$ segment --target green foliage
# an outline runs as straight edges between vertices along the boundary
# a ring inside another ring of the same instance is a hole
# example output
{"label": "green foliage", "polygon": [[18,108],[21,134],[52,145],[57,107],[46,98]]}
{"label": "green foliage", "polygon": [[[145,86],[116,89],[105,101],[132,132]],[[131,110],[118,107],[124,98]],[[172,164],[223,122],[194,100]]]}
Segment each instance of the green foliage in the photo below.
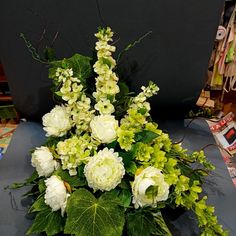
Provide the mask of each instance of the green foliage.
{"label": "green foliage", "polygon": [[26,235],[37,234],[44,232],[48,235],[55,235],[63,231],[64,225],[64,219],[61,215],[60,211],[53,212],[50,207],[48,207],[43,210],[37,213],[36,217],[33,223],[26,233]]}
{"label": "green foliage", "polygon": [[186,116],[186,118],[194,118],[199,117],[210,118],[214,118],[217,114],[218,110],[214,108],[204,107],[197,107],[194,109],[189,111],[189,112]]}
{"label": "green foliage", "polygon": [[10,186],[6,187],[8,188],[8,187],[12,189],[15,189],[20,188],[24,186],[35,184],[37,179],[38,179],[39,176],[38,175],[37,171],[34,171],[30,177],[26,179],[23,183],[14,183]]}
{"label": "green foliage", "polygon": [[138,45],[141,41],[152,33],[152,31],[149,31],[143,35],[138,39],[134,41],[134,42],[127,45],[119,54],[117,60],[118,63],[121,57],[122,57],[124,53],[136,46],[137,43]]}
{"label": "green foliage", "polygon": [[117,236],[122,235],[122,233],[124,222],[124,209],[117,204],[119,203],[109,196],[109,193],[102,194],[102,196],[97,200],[88,190],[84,189],[79,189],[74,192],[69,199],[66,210],[68,215],[66,223],[64,232],[67,234],[72,234],[78,236],[82,236],[86,235],[93,236]]}
{"label": "green foliage", "polygon": [[45,192],[46,188],[45,181],[44,180],[46,179],[42,178],[44,179],[40,179],[38,183],[38,187],[40,192],[41,193]]}
{"label": "green foliage", "polygon": [[63,141],[66,139],[66,136],[60,137],[54,137],[50,136],[52,137],[48,137],[46,141],[43,146],[46,146],[52,150],[54,148],[55,148],[58,142]]}
{"label": "green foliage", "polygon": [[120,90],[120,91],[116,96],[116,102],[114,104],[116,108],[115,113],[116,119],[119,119],[123,117],[126,113],[128,109],[131,96],[129,96],[133,93],[130,93],[129,88],[125,82],[120,82],[118,83]]}
{"label": "green foliage", "polygon": [[36,181],[39,176],[38,175],[37,171],[35,170],[30,177],[26,179],[27,184],[28,183],[32,183]]}
{"label": "green foliage", "polygon": [[126,189],[125,189],[123,190],[122,190],[118,196],[120,200],[123,204],[123,205],[125,208],[129,207],[129,206],[131,202],[131,195],[130,190]]}
{"label": "green foliage", "polygon": [[128,208],[130,206],[131,200],[131,195],[130,190],[128,187],[127,189],[123,189],[119,190],[117,189],[111,190],[108,194],[107,192],[107,196],[109,196],[114,200],[118,201],[120,205],[126,208]]}
{"label": "green foliage", "polygon": [[23,38],[24,42],[25,42],[26,46],[27,47],[29,52],[30,52],[33,59],[42,63],[47,63],[47,61],[45,61],[41,58],[36,49],[31,43],[25,36],[23,33],[20,33],[20,37]]}
{"label": "green foliage", "polygon": [[112,142],[108,144],[107,143],[107,148],[109,149],[113,148],[111,149],[115,149],[115,148],[118,143],[116,140]]}
{"label": "green foliage", "polygon": [[153,140],[159,136],[158,134],[148,130],[144,130],[136,134],[135,135],[135,141],[138,142],[149,143],[153,141]]}
{"label": "green foliage", "polygon": [[128,235],[131,236],[147,236],[154,235],[165,236],[170,236],[172,235],[169,230],[165,223],[165,222],[160,212],[156,213],[151,213],[153,212],[143,209],[139,210],[134,211],[136,212],[128,213],[127,216],[127,225]]}
{"label": "green foliage", "polygon": [[60,176],[62,180],[66,182],[72,187],[77,187],[86,185],[86,183],[87,183],[83,173],[83,166],[80,166],[78,169],[77,175],[75,176],[70,176],[68,171],[60,169],[56,170],[54,173],[54,175],[56,175]]}
{"label": "green foliage", "polygon": [[131,161],[126,167],[126,169],[127,173],[134,176],[138,168],[135,162],[133,161]]}
{"label": "green foliage", "polygon": [[49,61],[54,61],[56,59],[55,54],[55,52],[53,48],[46,46],[46,47],[43,52],[45,60],[51,62]]}
{"label": "green foliage", "polygon": [[129,166],[132,160],[135,158],[134,153],[135,152],[130,151],[128,152],[119,152],[119,156],[123,158],[123,162],[125,167]]}
{"label": "green foliage", "polygon": [[92,69],[90,64],[91,58],[89,57],[78,54],[76,54],[71,57],[72,58],[66,58],[62,60],[56,61],[54,61],[50,63],[51,67],[49,70],[49,78],[54,78],[58,67],[65,69],[72,68],[74,74],[72,75],[75,77],[81,80],[82,84],[85,85],[86,83],[86,79],[88,79],[92,74]]}
{"label": "green foliage", "polygon": [[40,195],[37,199],[33,204],[30,209],[29,212],[36,212],[43,211],[48,209],[48,207],[45,203],[44,195]]}

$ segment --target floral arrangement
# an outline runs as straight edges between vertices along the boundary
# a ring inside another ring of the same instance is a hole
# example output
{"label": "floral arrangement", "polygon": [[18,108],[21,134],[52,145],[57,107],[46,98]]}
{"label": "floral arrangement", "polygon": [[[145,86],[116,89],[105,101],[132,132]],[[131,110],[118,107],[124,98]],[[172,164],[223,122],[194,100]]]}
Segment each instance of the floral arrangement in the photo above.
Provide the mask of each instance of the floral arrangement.
{"label": "floral arrangement", "polygon": [[[166,133],[159,129],[157,124],[152,121],[150,114],[150,105],[147,100],[158,92],[159,88],[151,81],[147,87],[141,87],[141,92],[135,96],[124,82],[119,80],[116,70],[116,60],[111,56],[116,49],[112,43],[113,31],[108,27],[99,29],[95,35],[97,39],[96,46],[96,62],[89,57],[77,54],[70,58],[57,61],[50,62],[49,76],[52,80],[54,95],[59,103],[50,112],[43,116],[43,124],[47,139],[46,144],[33,150],[31,164],[37,169],[25,183],[34,185],[32,190],[36,198],[28,212],[35,213],[35,218],[31,226],[27,231],[27,235],[36,234],[43,232],[47,235],[55,235],[61,233],[68,235],[110,236],[129,235],[133,236],[166,235],[172,235],[165,222],[161,213],[164,208],[174,208],[182,207],[195,213],[202,236],[228,235],[218,223],[212,206],[206,205],[207,196],[201,196],[203,179],[214,167],[207,160],[202,151],[189,154],[180,144],[174,144]],[[191,163],[196,163],[202,167],[193,169]]]}

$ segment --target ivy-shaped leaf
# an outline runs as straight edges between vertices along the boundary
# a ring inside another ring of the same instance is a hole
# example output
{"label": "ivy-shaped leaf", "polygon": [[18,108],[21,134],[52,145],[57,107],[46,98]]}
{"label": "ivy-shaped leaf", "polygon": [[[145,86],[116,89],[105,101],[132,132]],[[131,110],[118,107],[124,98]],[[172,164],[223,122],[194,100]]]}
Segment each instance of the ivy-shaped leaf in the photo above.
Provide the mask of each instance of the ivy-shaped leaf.
{"label": "ivy-shaped leaf", "polygon": [[117,202],[112,200],[111,195],[105,193],[97,200],[92,193],[85,189],[80,189],[75,191],[69,199],[67,205],[67,219],[65,227],[64,233],[79,236],[89,235],[90,236],[117,236],[122,235],[122,233],[124,222],[124,209],[117,204]]}
{"label": "ivy-shaped leaf", "polygon": [[133,236],[150,236],[152,231],[155,229],[153,219],[153,217],[151,213],[143,211],[144,210],[137,210],[137,211],[133,213],[129,213],[127,216],[127,225],[128,235]]}
{"label": "ivy-shaped leaf", "polygon": [[26,235],[37,234],[44,232],[46,232],[47,235],[55,235],[63,231],[64,225],[64,219],[61,215],[61,212],[59,211],[54,212],[50,209],[52,208],[47,207],[45,210],[38,212],[34,221],[30,228],[28,230],[26,234]]}
{"label": "ivy-shaped leaf", "polygon": [[74,72],[74,76],[78,77],[80,79],[86,79],[90,77],[92,73],[91,65],[90,64],[91,58],[89,57],[78,54],[75,54],[74,56],[68,59],[68,62],[69,64],[72,68]]}
{"label": "ivy-shaped leaf", "polygon": [[127,225],[128,235],[131,236],[144,236],[157,235],[161,236],[165,235],[166,236],[170,236],[172,235],[169,230],[164,221],[160,212],[154,214],[150,211],[149,211],[142,209],[136,211],[132,213],[127,214]]}
{"label": "ivy-shaped leaf", "polygon": [[92,69],[90,64],[91,58],[89,57],[78,54],[76,54],[71,57],[71,58],[66,58],[62,60],[56,61],[54,61],[50,63],[52,67],[49,70],[49,78],[54,78],[57,68],[60,67],[65,69],[70,68],[72,68],[73,72],[73,76],[79,78],[84,85],[86,79],[92,76]]}

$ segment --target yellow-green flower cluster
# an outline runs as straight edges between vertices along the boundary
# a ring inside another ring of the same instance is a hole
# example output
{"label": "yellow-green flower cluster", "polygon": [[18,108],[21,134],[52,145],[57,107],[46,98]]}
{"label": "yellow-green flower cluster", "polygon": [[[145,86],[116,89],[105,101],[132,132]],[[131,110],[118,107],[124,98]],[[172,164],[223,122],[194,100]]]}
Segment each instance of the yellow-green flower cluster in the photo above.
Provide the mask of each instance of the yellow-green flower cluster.
{"label": "yellow-green flower cluster", "polygon": [[95,141],[93,140],[92,139],[88,133],[86,133],[82,136],[74,136],[70,138],[63,141],[60,141],[57,145],[57,146],[56,150],[59,155],[62,164],[62,168],[65,169],[69,170],[69,174],[72,175],[76,175],[77,171],[76,170],[77,167],[83,163],[87,163],[91,154],[91,150],[92,151],[97,149],[97,145]]}
{"label": "yellow-green flower cluster", "polygon": [[70,69],[65,69],[58,67],[55,74],[56,78],[58,81],[58,82],[62,82],[64,83],[67,79],[72,77],[73,75],[73,71],[70,67]]}
{"label": "yellow-green flower cluster", "polygon": [[219,225],[217,219],[217,218],[214,214],[214,207],[210,206],[209,207],[206,203],[207,197],[205,196],[199,201],[193,203],[193,207],[199,222],[199,226],[202,230],[201,236],[218,235],[226,236],[228,235],[228,231],[224,231],[222,228],[222,225]]}
{"label": "yellow-green flower cluster", "polygon": [[[121,124],[117,132],[118,137],[118,141],[120,145],[121,148],[126,150],[127,151],[131,149],[132,145],[133,142],[134,144],[134,134],[142,130],[148,122],[147,121],[147,117],[151,115],[149,113],[150,109],[150,105],[146,100],[150,97],[157,93],[159,89],[154,83],[150,82],[148,87],[142,87],[143,91],[133,98],[130,105],[126,116],[121,120]],[[152,126],[150,122],[150,129],[156,129],[155,125]]]}
{"label": "yellow-green flower cluster", "polygon": [[60,83],[62,83],[60,90],[60,91],[56,93],[61,96],[63,100],[67,102],[68,103],[67,107],[67,111],[68,111],[70,115],[71,113],[73,126],[75,125],[77,134],[79,134],[88,129],[90,121],[91,121],[94,115],[92,114],[96,111],[95,110],[91,110],[91,105],[90,107],[91,100],[86,95],[83,89],[83,86],[78,78],[73,77],[73,70],[69,69],[57,68],[56,72],[55,76],[56,75],[55,79]]}
{"label": "yellow-green flower cluster", "polygon": [[83,88],[82,84],[80,84],[80,80],[78,78],[74,77],[73,76],[73,71],[74,70],[70,69],[57,68],[56,73],[56,77],[55,79],[60,83],[62,83],[62,85],[60,89],[59,95],[61,95],[62,99],[65,101],[70,105],[74,103],[78,100]]}
{"label": "yellow-green flower cluster", "polygon": [[131,149],[132,145],[135,141],[134,139],[135,135],[135,134],[132,130],[128,130],[124,129],[124,126],[122,126],[118,128],[117,133],[118,138],[117,140],[120,145],[121,148],[127,151]]}
{"label": "yellow-green flower cluster", "polygon": [[201,164],[206,168],[209,170],[213,170],[216,168],[207,160],[203,150],[199,151],[201,152],[193,152],[190,157],[193,161],[197,161]]}
{"label": "yellow-green flower cluster", "polygon": [[93,67],[94,67],[94,71],[99,75],[95,78],[96,80],[96,92],[93,93],[97,103],[94,107],[102,114],[110,114],[114,112],[114,108],[112,104],[115,100],[115,95],[120,92],[118,84],[117,86],[118,79],[117,75],[112,71],[116,65],[116,61],[112,58],[112,54],[115,50],[115,46],[109,45],[109,43],[112,39],[113,33],[109,27],[98,30],[100,31],[95,35],[98,39],[95,49],[97,50],[97,60]]}
{"label": "yellow-green flower cluster", "polygon": [[217,218],[214,214],[214,207],[210,206],[209,207],[206,203],[207,198],[206,196],[199,200],[199,193],[203,192],[200,186],[200,182],[195,180],[190,185],[190,180],[187,176],[182,175],[178,177],[178,181],[174,189],[176,196],[175,202],[177,206],[183,206],[194,211],[197,217],[199,226],[202,230],[201,236],[216,235],[221,235],[225,236],[228,235],[228,232],[223,230],[221,225],[218,224],[217,219]]}
{"label": "yellow-green flower cluster", "polygon": [[148,144],[142,143],[143,142],[140,142],[136,143],[134,148],[135,150],[135,156],[136,160],[140,161],[141,162],[148,162],[151,158],[151,156],[154,151],[153,147]]}
{"label": "yellow-green flower cluster", "polygon": [[158,86],[152,82],[149,82],[149,84],[147,87],[143,86],[141,87],[142,91],[134,98],[130,106],[130,108],[133,108],[137,110],[138,112],[147,117],[148,116],[150,116],[149,112],[151,108],[150,109],[150,104],[146,100],[154,95],[156,95],[159,90]]}
{"label": "yellow-green flower cluster", "polygon": [[76,133],[79,134],[80,134],[85,131],[88,130],[90,122],[94,116],[94,114],[95,110],[91,110],[91,101],[84,93],[80,96],[80,100],[73,104],[68,106],[67,108],[70,113],[72,117],[73,124],[76,125]]}

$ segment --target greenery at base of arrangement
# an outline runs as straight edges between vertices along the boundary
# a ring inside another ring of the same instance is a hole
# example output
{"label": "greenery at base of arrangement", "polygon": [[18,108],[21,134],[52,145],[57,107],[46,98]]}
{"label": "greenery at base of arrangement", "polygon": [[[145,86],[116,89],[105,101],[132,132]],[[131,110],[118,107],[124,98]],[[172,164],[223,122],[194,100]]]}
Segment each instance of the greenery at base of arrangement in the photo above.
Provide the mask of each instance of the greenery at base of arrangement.
{"label": "greenery at base of arrangement", "polygon": [[[44,232],[48,235],[54,235],[60,232],[75,235],[102,235],[122,235],[123,230],[130,235],[142,235],[146,236],[153,235],[172,235],[164,221],[161,213],[163,208],[167,206],[174,208],[181,206],[193,211],[196,215],[203,236],[214,235],[228,235],[217,222],[217,218],[214,214],[214,207],[206,205],[206,197],[199,196],[202,191],[201,184],[204,178],[213,167],[205,158],[202,151],[191,154],[186,154],[186,150],[182,149],[179,145],[171,144],[168,152],[163,150],[159,150],[163,155],[163,159],[153,165],[160,167],[165,175],[166,181],[172,185],[172,190],[167,201],[159,203],[155,209],[149,207],[136,210],[131,203],[130,181],[140,167],[132,161],[135,151],[127,153],[123,156],[127,171],[127,178],[120,183],[116,189],[104,193],[100,191],[94,193],[87,186],[86,180],[82,170],[83,166],[80,167],[76,176],[70,176],[67,171],[60,169],[55,171],[55,175],[60,176],[72,194],[66,209],[66,216],[62,217],[59,211],[52,212],[49,207],[45,204],[43,196],[46,188],[44,182],[45,178],[38,178],[37,174],[34,172],[31,178],[26,181],[28,185],[32,184],[38,186],[38,188],[33,188],[38,196],[29,211],[37,214],[33,224],[27,232],[28,235]],[[193,170],[190,164],[196,162],[202,165],[200,169]],[[150,139],[146,133],[142,142],[145,143]],[[79,217],[83,214],[83,218]]]}

